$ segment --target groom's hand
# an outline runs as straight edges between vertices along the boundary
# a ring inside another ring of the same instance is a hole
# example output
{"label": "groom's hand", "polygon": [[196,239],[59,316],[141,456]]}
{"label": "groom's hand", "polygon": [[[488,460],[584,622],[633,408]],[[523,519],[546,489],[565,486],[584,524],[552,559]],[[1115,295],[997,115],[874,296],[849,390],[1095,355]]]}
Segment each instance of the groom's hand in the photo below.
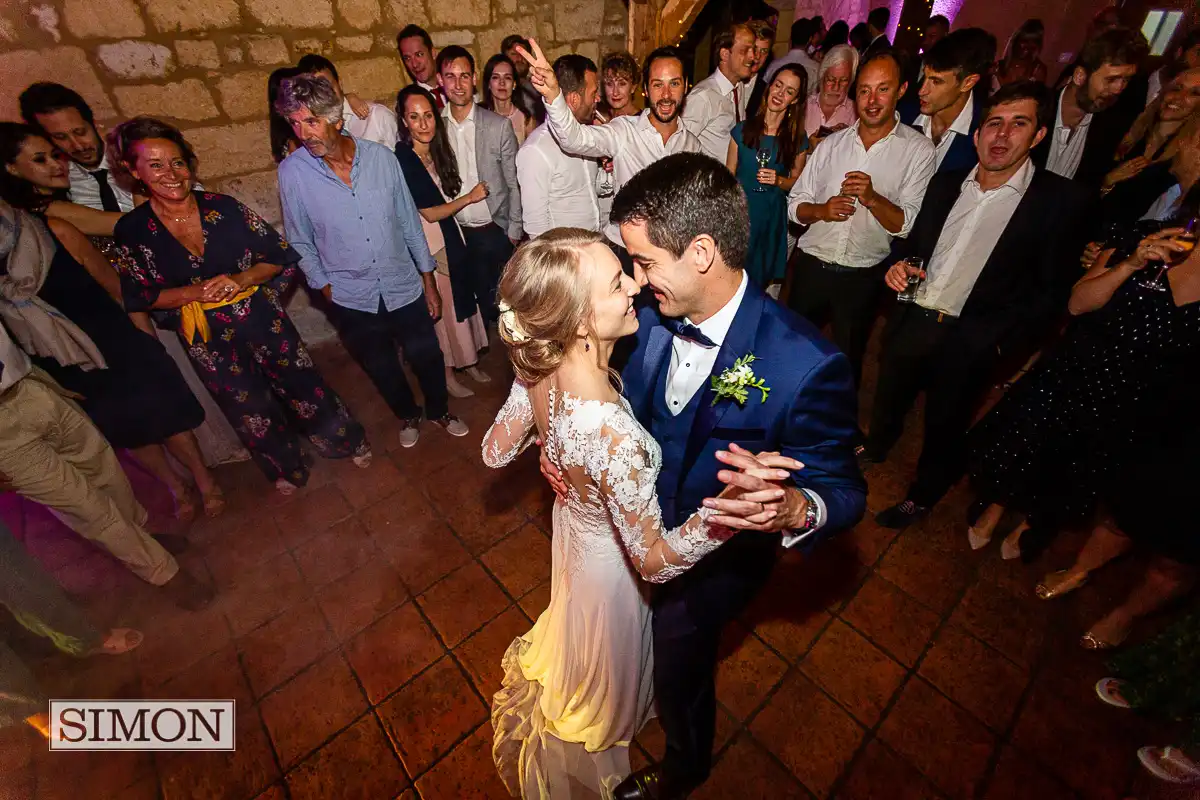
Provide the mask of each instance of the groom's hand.
{"label": "groom's hand", "polygon": [[719,512],[709,521],[732,529],[771,532],[792,531],[802,526],[806,518],[808,499],[800,490],[782,483],[791,476],[791,471],[804,468],[802,463],[773,452],[765,452],[754,455],[735,444],[731,444],[730,451],[717,451],[718,460],[738,470],[720,470],[717,477],[728,486],[719,497],[706,499],[703,506]]}
{"label": "groom's hand", "polygon": [[[556,494],[561,498],[565,500],[567,496],[567,485],[559,471],[542,450],[539,461],[541,473]],[[544,445],[540,438],[534,441],[540,447]]]}

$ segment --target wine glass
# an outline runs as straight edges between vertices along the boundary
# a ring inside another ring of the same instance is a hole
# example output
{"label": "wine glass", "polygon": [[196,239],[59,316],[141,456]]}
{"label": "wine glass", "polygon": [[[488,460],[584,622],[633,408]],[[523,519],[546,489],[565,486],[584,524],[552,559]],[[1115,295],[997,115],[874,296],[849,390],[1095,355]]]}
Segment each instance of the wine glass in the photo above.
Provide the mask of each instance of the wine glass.
{"label": "wine glass", "polygon": [[1171,253],[1166,260],[1162,263],[1153,279],[1140,281],[1141,287],[1154,291],[1165,292],[1169,288],[1163,280],[1168,269],[1186,261],[1191,255],[1197,241],[1197,234],[1200,230],[1200,217],[1192,216],[1171,224],[1172,227],[1182,227],[1183,231],[1175,235],[1170,241],[1185,248],[1181,251]]}
{"label": "wine glass", "polygon": [[613,196],[614,192],[614,181],[612,172],[606,168],[606,162],[611,165],[611,159],[601,159],[598,172],[597,191],[597,196],[601,198],[607,198]]}
{"label": "wine glass", "polygon": [[[767,168],[773,158],[773,153],[770,148],[760,147],[756,153],[756,162],[760,171]],[[755,192],[763,192],[767,191],[766,187],[760,183],[755,188]]]}

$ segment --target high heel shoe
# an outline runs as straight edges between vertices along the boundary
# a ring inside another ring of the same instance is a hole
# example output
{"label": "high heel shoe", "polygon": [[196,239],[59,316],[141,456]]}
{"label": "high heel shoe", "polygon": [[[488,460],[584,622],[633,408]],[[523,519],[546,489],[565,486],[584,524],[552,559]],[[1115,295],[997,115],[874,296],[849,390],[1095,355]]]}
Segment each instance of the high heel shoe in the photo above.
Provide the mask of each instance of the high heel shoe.
{"label": "high heel shoe", "polygon": [[978,532],[974,526],[968,528],[968,541],[970,546],[973,551],[977,551],[987,546],[991,542],[993,537],[991,533],[984,535]]}
{"label": "high heel shoe", "polygon": [[201,498],[205,516],[209,518],[214,518],[220,515],[225,510],[225,497],[222,490],[216,486],[208,495],[201,494]]}
{"label": "high heel shoe", "polygon": [[[1011,533],[1004,539],[1001,545],[1001,558],[1006,561],[1016,560],[1021,557],[1022,553],[1021,548],[1021,540],[1029,531],[1028,527],[1018,533],[1017,532]],[[1016,539],[1012,539],[1015,533]]]}
{"label": "high heel shoe", "polygon": [[[1073,577],[1063,577],[1068,575],[1068,570],[1060,570],[1046,576],[1042,581],[1038,583],[1035,589],[1036,596],[1042,600],[1052,600],[1066,595],[1086,585],[1089,577],[1087,573]],[[1051,583],[1054,578],[1059,578],[1056,582]]]}
{"label": "high heel shoe", "polygon": [[1103,638],[1095,632],[1096,628],[1107,620],[1107,617],[1094,626],[1081,637],[1080,644],[1084,649],[1095,651],[1105,651],[1118,648],[1126,641],[1132,630],[1132,624],[1128,625],[1115,636],[1108,639]]}

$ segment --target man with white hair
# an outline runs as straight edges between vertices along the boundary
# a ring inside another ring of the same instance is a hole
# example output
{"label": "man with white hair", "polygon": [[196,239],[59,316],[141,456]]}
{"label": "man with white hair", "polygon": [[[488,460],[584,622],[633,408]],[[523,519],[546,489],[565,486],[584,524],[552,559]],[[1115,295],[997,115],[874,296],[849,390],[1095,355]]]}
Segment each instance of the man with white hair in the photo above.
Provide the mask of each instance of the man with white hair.
{"label": "man with white hair", "polygon": [[805,120],[806,131],[813,148],[828,134],[847,128],[858,119],[853,97],[848,96],[856,75],[859,62],[859,55],[856,49],[848,45],[839,45],[832,48],[822,60],[818,72],[816,88],[812,89],[807,101]]}
{"label": "man with white hair", "polygon": [[[302,146],[281,163],[277,174],[288,241],[301,255],[300,265],[310,286],[324,294],[344,343],[401,422],[400,445],[410,448],[417,443],[422,415],[454,436],[466,436],[468,426],[449,413],[444,359],[435,334],[434,321],[441,316],[441,300],[435,280],[436,263],[429,250],[418,212],[395,154],[384,146],[344,134],[342,101],[326,78],[303,76],[283,81],[275,110],[290,123]],[[400,363],[397,346],[401,346],[423,392],[425,408],[418,407]]]}
{"label": "man with white hair", "polygon": [[345,124],[345,130],[355,138],[375,142],[389,148],[394,149],[398,139],[398,123],[396,115],[392,110],[378,103],[368,102],[366,117],[359,117],[354,111],[342,88],[336,68],[330,60],[318,54],[309,53],[300,58],[297,67],[302,73],[324,78],[329,82],[343,103],[343,120]]}

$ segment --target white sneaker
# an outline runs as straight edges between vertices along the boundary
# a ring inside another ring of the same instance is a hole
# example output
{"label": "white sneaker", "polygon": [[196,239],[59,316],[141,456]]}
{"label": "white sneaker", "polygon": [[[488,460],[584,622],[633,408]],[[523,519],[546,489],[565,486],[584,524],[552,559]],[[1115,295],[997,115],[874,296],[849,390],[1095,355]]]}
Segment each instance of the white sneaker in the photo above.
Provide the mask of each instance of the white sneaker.
{"label": "white sneaker", "polygon": [[447,415],[432,421],[436,424],[442,427],[449,433],[454,436],[459,437],[465,436],[469,431],[468,426],[458,418],[450,414],[445,414]]}
{"label": "white sneaker", "polygon": [[402,447],[406,448],[410,448],[416,445],[419,439],[419,426],[420,418],[410,420],[402,420],[399,435],[399,442]]}

